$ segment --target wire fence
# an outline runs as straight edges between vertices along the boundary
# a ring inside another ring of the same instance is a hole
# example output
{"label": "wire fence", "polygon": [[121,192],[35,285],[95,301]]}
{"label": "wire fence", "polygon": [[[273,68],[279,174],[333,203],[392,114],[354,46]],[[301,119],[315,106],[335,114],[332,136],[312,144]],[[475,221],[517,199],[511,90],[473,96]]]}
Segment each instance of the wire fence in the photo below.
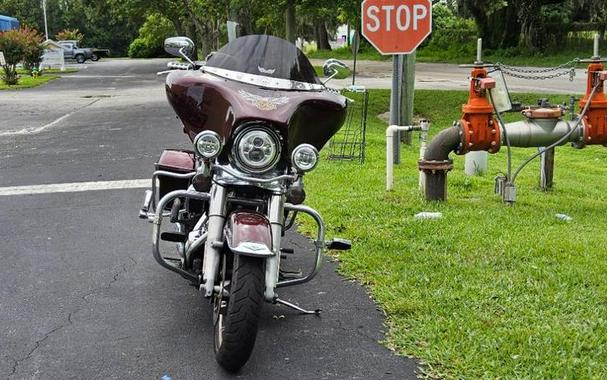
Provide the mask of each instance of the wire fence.
{"label": "wire fence", "polygon": [[345,89],[340,92],[348,98],[348,109],[346,119],[344,124],[338,133],[330,140],[328,148],[328,160],[342,160],[359,161],[362,165],[365,160],[366,134],[369,98],[369,92],[365,89]]}

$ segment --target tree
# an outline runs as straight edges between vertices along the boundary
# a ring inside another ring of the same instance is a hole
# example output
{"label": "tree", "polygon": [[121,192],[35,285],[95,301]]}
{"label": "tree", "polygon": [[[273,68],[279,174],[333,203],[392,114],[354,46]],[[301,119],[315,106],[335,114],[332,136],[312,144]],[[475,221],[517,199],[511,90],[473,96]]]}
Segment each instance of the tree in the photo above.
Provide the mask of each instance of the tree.
{"label": "tree", "polygon": [[134,58],[147,58],[165,56],[163,45],[165,39],[175,34],[174,27],[170,20],[158,13],[153,13],[148,16],[145,23],[143,25],[139,30],[139,36],[130,44],[128,52],[129,57]]}
{"label": "tree", "polygon": [[[521,45],[531,52],[538,52],[547,47],[551,41],[547,36],[552,35],[560,36],[564,33],[560,32],[567,29],[570,19],[569,15],[575,4],[585,1],[596,1],[602,4],[605,0],[503,0],[499,1],[489,0],[458,0],[458,7],[463,15],[469,14],[474,18],[485,46],[489,48],[506,48]],[[559,21],[549,29],[550,21],[556,13]]]}
{"label": "tree", "polygon": [[8,30],[10,31],[0,32],[0,49],[4,54],[6,64],[2,65],[3,71],[2,79],[8,86],[18,84],[18,78],[16,69],[16,65],[23,60],[27,45],[25,37],[21,30]]}
{"label": "tree", "polygon": [[285,39],[295,44],[296,38],[296,7],[295,0],[287,0],[285,10],[285,24],[286,34]]}
{"label": "tree", "polygon": [[42,35],[36,30],[29,27],[25,26],[21,28],[21,32],[23,35],[23,39],[25,43],[25,48],[23,56],[23,67],[31,73],[33,69],[39,67],[43,53],[42,43],[44,39]]}
{"label": "tree", "polygon": [[79,30],[80,29],[64,29],[56,34],[55,37],[58,41],[65,40],[76,40],[80,42],[83,40],[84,36]]}

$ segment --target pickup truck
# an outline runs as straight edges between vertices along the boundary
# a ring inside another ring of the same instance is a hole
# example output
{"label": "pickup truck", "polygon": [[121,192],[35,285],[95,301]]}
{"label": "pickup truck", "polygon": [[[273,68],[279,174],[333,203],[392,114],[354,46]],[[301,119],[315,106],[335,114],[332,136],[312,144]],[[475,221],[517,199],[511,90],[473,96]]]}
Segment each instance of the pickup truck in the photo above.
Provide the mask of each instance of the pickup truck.
{"label": "pickup truck", "polygon": [[69,59],[75,59],[78,63],[82,64],[88,59],[93,59],[93,50],[89,48],[80,48],[78,40],[64,40],[57,42],[64,48],[64,58]]}
{"label": "pickup truck", "polygon": [[93,48],[92,51],[91,61],[98,61],[100,58],[105,57],[109,57],[110,55],[110,51],[109,49],[105,49]]}

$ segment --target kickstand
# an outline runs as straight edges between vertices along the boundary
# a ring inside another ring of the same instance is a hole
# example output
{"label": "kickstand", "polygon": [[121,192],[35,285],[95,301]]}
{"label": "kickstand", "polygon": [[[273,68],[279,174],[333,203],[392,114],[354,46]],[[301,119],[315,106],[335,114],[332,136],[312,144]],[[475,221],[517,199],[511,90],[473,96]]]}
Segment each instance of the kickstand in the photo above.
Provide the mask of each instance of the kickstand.
{"label": "kickstand", "polygon": [[283,305],[298,311],[304,314],[311,315],[315,315],[319,316],[321,312],[321,309],[317,309],[313,311],[306,310],[296,305],[278,298],[274,299],[274,303],[282,304]]}

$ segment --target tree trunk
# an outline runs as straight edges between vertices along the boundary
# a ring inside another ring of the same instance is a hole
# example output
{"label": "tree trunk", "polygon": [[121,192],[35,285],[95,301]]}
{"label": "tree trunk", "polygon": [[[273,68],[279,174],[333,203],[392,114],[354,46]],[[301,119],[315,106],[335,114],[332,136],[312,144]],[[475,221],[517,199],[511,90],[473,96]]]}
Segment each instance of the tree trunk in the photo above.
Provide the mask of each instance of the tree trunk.
{"label": "tree trunk", "polygon": [[518,20],[517,9],[511,5],[502,9],[502,12],[496,12],[494,19],[495,22],[500,22],[500,27],[501,33],[495,39],[496,47],[503,48],[515,47],[519,43],[521,31],[521,26]]}
{"label": "tree trunk", "polygon": [[471,2],[467,2],[467,7],[470,13],[476,22],[480,38],[483,38],[483,45],[487,48],[496,48],[496,47],[491,37],[491,27],[487,15],[483,6],[478,6]]}
{"label": "tree trunk", "polygon": [[318,50],[332,50],[329,41],[328,33],[324,23],[323,21],[318,21],[315,26],[316,33],[316,38],[317,46]]}
{"label": "tree trunk", "polygon": [[295,0],[287,0],[287,4],[285,12],[285,18],[286,40],[295,43],[296,39],[296,15]]}
{"label": "tree trunk", "polygon": [[200,51],[203,57],[210,53],[212,49],[213,37],[209,38],[212,33],[209,33],[209,28],[200,21],[196,16],[189,4],[188,0],[182,0],[182,4],[183,3],[188,15],[194,26],[196,34],[195,40],[199,43]]}

